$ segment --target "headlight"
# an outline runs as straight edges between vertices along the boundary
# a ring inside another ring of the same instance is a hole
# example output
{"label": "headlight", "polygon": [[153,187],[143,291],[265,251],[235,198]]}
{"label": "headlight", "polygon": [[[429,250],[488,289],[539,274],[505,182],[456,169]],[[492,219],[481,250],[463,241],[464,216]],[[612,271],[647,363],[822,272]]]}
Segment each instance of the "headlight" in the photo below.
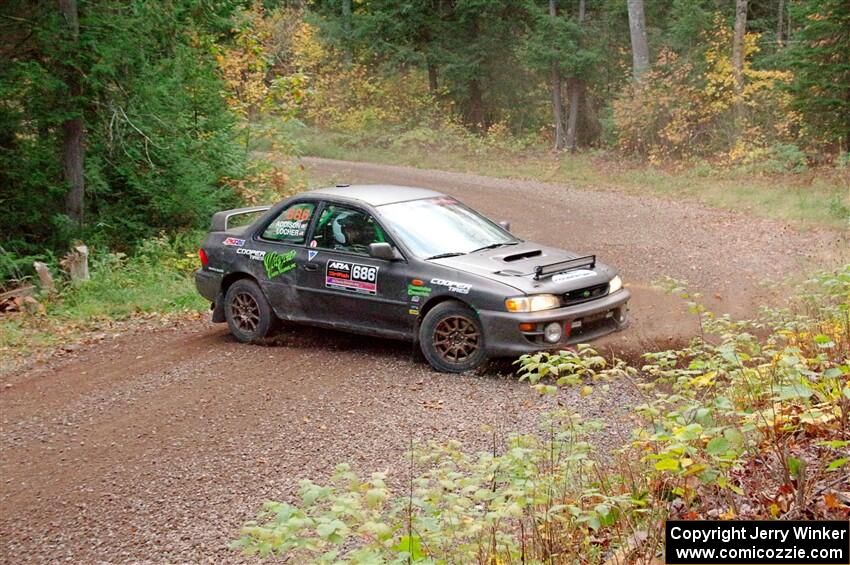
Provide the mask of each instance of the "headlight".
{"label": "headlight", "polygon": [[616,292],[622,288],[622,279],[618,276],[616,276],[610,280],[609,285],[609,294]]}
{"label": "headlight", "polygon": [[560,306],[560,301],[559,296],[548,294],[535,295],[511,298],[507,299],[505,303],[507,310],[511,312],[532,312],[556,308]]}

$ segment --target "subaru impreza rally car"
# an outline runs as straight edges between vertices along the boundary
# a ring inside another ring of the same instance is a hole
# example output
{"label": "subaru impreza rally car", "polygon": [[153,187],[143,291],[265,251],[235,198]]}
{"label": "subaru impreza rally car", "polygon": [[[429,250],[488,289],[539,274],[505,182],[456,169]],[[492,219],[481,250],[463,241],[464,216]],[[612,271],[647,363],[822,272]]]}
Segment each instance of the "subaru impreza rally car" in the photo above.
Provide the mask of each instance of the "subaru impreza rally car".
{"label": "subaru impreza rally car", "polygon": [[[302,193],[274,205],[217,212],[199,253],[202,266],[196,273],[197,291],[211,302],[213,322],[226,322],[235,339],[248,343],[267,337],[281,320],[377,336],[415,341],[432,367],[445,372],[464,372],[493,356],[511,356],[583,342],[626,328],[629,294],[614,269],[597,261],[595,255],[584,256],[522,240],[509,233],[509,225],[493,222],[450,196],[421,188],[382,185],[339,186]],[[233,218],[245,214],[260,214],[252,223],[230,228]]]}

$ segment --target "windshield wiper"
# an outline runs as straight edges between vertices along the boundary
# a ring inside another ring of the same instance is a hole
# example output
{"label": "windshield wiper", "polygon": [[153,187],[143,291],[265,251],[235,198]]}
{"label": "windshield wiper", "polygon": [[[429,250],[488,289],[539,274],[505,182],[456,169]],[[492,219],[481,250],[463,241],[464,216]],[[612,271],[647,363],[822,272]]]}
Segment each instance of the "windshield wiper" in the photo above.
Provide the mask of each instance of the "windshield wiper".
{"label": "windshield wiper", "polygon": [[470,253],[478,252],[479,251],[497,248],[503,246],[515,245],[519,243],[518,241],[512,241],[510,242],[503,242],[490,244],[474,250],[470,251]]}
{"label": "windshield wiper", "polygon": [[449,252],[447,253],[443,253],[431,256],[426,258],[426,260],[429,260],[445,258],[463,255],[467,254],[464,252]]}

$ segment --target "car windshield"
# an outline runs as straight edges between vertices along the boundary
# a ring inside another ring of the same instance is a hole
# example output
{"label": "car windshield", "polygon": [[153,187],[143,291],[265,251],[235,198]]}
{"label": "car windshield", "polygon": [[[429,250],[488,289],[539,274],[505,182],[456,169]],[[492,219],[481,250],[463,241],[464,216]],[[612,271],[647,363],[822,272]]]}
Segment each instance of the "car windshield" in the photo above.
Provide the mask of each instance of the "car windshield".
{"label": "car windshield", "polygon": [[388,204],[380,207],[380,213],[411,251],[418,256],[425,258],[435,258],[440,256],[459,255],[486,248],[515,244],[519,241],[494,223],[454,199],[446,197],[431,198]]}

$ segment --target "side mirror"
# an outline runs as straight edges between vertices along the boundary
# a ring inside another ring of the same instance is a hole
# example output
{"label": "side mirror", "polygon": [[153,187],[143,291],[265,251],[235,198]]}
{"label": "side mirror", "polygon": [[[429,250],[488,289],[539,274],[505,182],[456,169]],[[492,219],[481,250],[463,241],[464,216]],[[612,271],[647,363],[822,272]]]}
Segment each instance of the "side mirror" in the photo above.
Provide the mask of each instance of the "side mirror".
{"label": "side mirror", "polygon": [[510,232],[511,226],[510,222],[508,221],[499,221],[498,224],[501,227],[506,231]]}
{"label": "side mirror", "polygon": [[371,243],[369,246],[369,256],[378,259],[390,261],[397,259],[397,255],[395,250],[391,244],[384,242],[380,242],[378,243]]}

